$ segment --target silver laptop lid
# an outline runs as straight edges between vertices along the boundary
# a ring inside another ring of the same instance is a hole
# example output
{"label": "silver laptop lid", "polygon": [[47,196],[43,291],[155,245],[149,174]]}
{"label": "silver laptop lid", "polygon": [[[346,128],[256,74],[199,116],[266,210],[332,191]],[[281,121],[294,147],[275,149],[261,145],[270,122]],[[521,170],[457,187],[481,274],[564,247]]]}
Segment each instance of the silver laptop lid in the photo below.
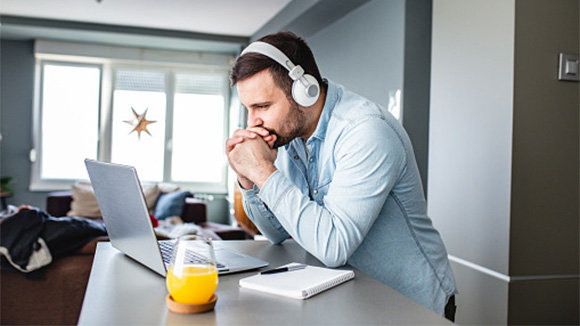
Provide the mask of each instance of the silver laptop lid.
{"label": "silver laptop lid", "polygon": [[[127,165],[108,163],[87,159],[85,161],[89,175],[107,230],[112,245],[123,253],[161,275],[166,277],[166,268],[149,214],[139,179],[135,168]],[[214,244],[216,259],[223,267],[219,267],[217,271],[220,275],[255,269],[269,265],[269,263],[251,256],[225,249],[220,247],[219,242]]]}
{"label": "silver laptop lid", "polygon": [[107,230],[112,245],[130,257],[165,277],[166,271],[154,231],[136,169],[131,166],[102,162],[86,159],[85,162],[88,172]]}

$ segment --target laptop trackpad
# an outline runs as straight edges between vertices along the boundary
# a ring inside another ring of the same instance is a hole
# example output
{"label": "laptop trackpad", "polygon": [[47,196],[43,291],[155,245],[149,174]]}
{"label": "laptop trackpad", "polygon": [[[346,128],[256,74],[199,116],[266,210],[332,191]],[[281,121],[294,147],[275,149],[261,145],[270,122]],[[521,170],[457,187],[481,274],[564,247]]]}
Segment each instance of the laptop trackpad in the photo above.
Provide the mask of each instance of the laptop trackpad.
{"label": "laptop trackpad", "polygon": [[269,263],[265,261],[240,253],[235,252],[230,250],[226,250],[218,248],[214,248],[215,253],[217,261],[225,265],[226,269],[219,269],[220,274],[237,272],[246,270],[255,269],[267,266]]}

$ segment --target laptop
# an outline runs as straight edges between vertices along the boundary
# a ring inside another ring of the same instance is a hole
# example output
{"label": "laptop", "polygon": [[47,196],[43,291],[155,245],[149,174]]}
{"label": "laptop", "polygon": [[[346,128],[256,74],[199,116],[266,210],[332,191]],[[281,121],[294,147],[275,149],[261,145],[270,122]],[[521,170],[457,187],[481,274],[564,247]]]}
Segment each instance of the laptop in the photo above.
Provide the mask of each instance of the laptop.
{"label": "laptop", "polygon": [[[152,270],[165,277],[170,261],[173,240],[157,240],[136,169],[132,166],[109,163],[86,159],[85,163],[112,246],[116,248],[131,258]],[[219,246],[219,240],[214,245],[216,264],[220,275],[255,269],[267,266],[268,262],[237,252]],[[170,250],[161,250],[168,246]]]}

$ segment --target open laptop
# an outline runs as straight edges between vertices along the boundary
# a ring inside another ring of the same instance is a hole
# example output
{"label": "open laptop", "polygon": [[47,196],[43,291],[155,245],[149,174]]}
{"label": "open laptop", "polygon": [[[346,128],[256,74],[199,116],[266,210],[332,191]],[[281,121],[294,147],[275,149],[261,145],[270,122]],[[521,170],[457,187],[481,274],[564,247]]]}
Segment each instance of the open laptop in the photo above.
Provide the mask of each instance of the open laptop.
{"label": "open laptop", "polygon": [[[171,253],[161,249],[159,244],[167,246],[167,241],[158,241],[155,234],[136,169],[132,166],[108,163],[87,159],[85,161],[88,172],[107,231],[112,245],[126,255],[161,275],[165,277]],[[214,243],[215,257],[218,269],[218,274],[225,274],[260,268],[267,266],[268,262],[224,248],[220,248],[219,243]]]}

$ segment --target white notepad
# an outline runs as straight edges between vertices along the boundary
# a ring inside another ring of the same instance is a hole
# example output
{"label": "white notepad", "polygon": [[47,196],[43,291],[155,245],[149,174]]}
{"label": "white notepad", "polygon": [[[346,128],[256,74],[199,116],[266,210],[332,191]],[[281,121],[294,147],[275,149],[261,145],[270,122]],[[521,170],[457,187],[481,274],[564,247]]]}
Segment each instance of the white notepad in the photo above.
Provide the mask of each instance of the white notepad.
{"label": "white notepad", "polygon": [[[355,277],[354,271],[350,270],[342,270],[311,266],[307,266],[303,269],[271,274],[259,274],[241,279],[239,282],[240,287],[284,296],[297,299],[306,299],[349,280]],[[285,266],[293,265],[297,263],[292,263]]]}

